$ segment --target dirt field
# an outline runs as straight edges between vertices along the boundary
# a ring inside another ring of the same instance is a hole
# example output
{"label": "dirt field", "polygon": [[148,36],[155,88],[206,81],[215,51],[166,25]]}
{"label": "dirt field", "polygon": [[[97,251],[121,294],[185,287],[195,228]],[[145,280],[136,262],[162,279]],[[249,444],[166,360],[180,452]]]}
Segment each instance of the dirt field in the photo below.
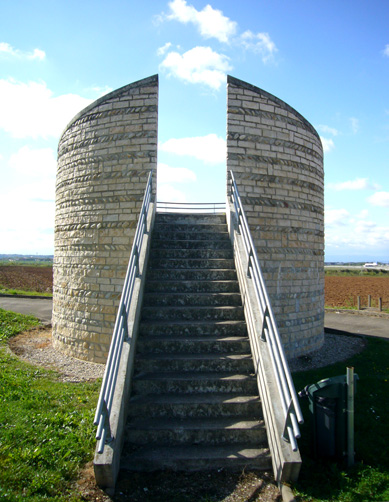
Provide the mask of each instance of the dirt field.
{"label": "dirt field", "polygon": [[357,306],[357,296],[361,296],[361,307],[367,307],[368,301],[368,295],[371,295],[373,307],[378,306],[378,298],[382,298],[382,303],[383,309],[389,309],[389,277],[355,277],[325,276],[325,303],[326,307],[338,307],[349,308]]}
{"label": "dirt field", "polygon": [[18,289],[27,291],[46,292],[52,292],[52,267],[18,266],[0,266],[0,288],[2,287],[8,289]]}
{"label": "dirt field", "polygon": [[[378,305],[378,298],[381,297],[384,309],[389,309],[389,277],[359,277],[325,276],[325,303],[326,307],[337,307],[349,308],[357,306],[357,296],[361,296],[361,301],[362,307],[367,307],[368,295],[371,295],[373,307]],[[52,292],[52,267],[16,266],[0,266],[0,286],[9,289],[18,289],[42,292]]]}

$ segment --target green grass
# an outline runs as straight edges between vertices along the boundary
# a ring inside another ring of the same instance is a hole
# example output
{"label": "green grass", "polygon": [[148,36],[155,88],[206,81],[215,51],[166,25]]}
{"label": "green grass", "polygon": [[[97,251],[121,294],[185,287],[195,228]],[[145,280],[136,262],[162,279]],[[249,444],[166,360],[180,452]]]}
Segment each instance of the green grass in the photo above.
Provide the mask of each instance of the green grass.
{"label": "green grass", "polygon": [[12,295],[19,296],[42,296],[50,298],[54,295],[50,292],[39,292],[26,290],[12,289],[8,289],[0,285],[0,294]]}
{"label": "green grass", "polygon": [[0,467],[0,500],[37,502],[47,500],[54,500],[60,502],[70,501],[75,502],[83,500],[74,487],[74,483],[82,466],[92,459],[94,444],[93,415],[101,382],[71,384],[58,381],[56,372],[39,369],[35,366],[19,361],[19,359],[3,350],[7,339],[19,332],[39,324],[38,320],[31,316],[24,316],[0,309]]}
{"label": "green grass", "polygon": [[315,459],[312,453],[311,430],[311,419],[307,401],[301,401],[304,416],[306,423],[301,426],[302,437],[299,443],[303,461],[302,468],[296,491],[303,501],[337,501],[348,502],[385,501],[389,500],[389,430],[388,426],[389,416],[389,364],[388,359],[389,341],[371,338],[367,342],[367,349],[345,362],[319,369],[293,374],[296,389],[300,390],[307,385],[329,377],[345,374],[347,366],[353,366],[359,377],[355,405],[355,442],[356,462],[353,468],[347,469],[344,462],[319,459]]}

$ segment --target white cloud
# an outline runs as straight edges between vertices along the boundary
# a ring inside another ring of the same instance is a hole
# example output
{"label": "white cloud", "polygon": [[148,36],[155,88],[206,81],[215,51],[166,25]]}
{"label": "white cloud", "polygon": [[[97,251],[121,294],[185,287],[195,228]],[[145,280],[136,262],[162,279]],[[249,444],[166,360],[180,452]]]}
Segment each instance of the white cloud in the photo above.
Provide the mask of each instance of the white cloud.
{"label": "white cloud", "polygon": [[162,163],[158,163],[158,168],[157,173],[158,179],[158,183],[183,183],[187,182],[196,181],[196,174],[192,170],[185,168],[177,168],[171,167],[166,164]]}
{"label": "white cloud", "polygon": [[223,15],[222,11],[213,8],[209,5],[207,5],[200,11],[191,5],[188,5],[185,0],[174,0],[168,3],[172,13],[165,17],[169,20],[175,20],[185,24],[190,23],[194,24],[204,38],[215,38],[222,42],[228,42],[233,35],[235,35],[237,28],[237,23],[231,20],[227,17]]}
{"label": "white cloud", "polygon": [[366,219],[368,215],[366,210],[361,211],[361,213],[352,218],[350,214],[346,209],[327,209],[325,213],[326,226],[325,237],[327,251],[333,248],[343,252],[346,256],[346,252],[351,253],[367,254],[370,256],[379,255],[386,256],[389,248],[389,226],[379,225],[375,222]]}
{"label": "white cloud", "polygon": [[326,209],[325,212],[325,224],[330,226],[333,225],[342,225],[346,224],[349,219],[350,215],[350,213],[345,209]]}
{"label": "white cloud", "polygon": [[378,189],[378,185],[369,182],[368,178],[359,178],[355,180],[336,183],[330,183],[326,186],[329,188],[337,191],[348,190],[374,190]]}
{"label": "white cloud", "polygon": [[357,118],[353,117],[351,117],[350,120],[352,132],[355,134],[359,131],[359,120]]}
{"label": "white cloud", "polygon": [[375,206],[385,207],[389,208],[389,192],[381,191],[377,192],[368,198],[368,202]]}
{"label": "white cloud", "polygon": [[268,33],[258,33],[254,34],[252,31],[248,30],[241,35],[240,39],[242,44],[245,49],[250,50],[261,55],[263,63],[266,63],[270,61],[278,50],[275,44],[271,39]]}
{"label": "white cloud", "polygon": [[5,55],[20,59],[39,60],[44,60],[46,56],[45,52],[41,50],[36,48],[31,52],[25,52],[14,48],[9,44],[5,42],[0,42],[0,55]]}
{"label": "white cloud", "polygon": [[209,47],[196,47],[181,55],[177,52],[170,52],[161,64],[160,68],[168,70],[169,74],[186,82],[193,83],[198,83],[206,85],[213,89],[218,90],[225,81],[226,76],[226,72],[232,69],[227,56],[215,52]]}
{"label": "white cloud", "polygon": [[159,149],[162,151],[184,156],[184,155],[193,157],[204,162],[213,164],[225,162],[226,158],[226,143],[224,139],[214,134],[210,134],[205,136],[197,137],[182,138],[178,139],[172,138],[159,145]]}
{"label": "white cloud", "polygon": [[187,202],[186,196],[185,196],[184,192],[180,191],[168,184],[158,184],[157,197],[158,195],[158,201],[167,202],[178,202],[183,203]]}
{"label": "white cloud", "polygon": [[55,153],[52,148],[32,149],[28,146],[23,146],[19,151],[11,156],[9,162],[9,166],[24,176],[37,177],[55,177],[56,169],[56,160]]}
{"label": "white cloud", "polygon": [[339,131],[337,129],[330,127],[326,125],[320,125],[316,126],[316,130],[317,129],[323,133],[325,134],[329,134],[333,136],[337,136],[339,133]]}
{"label": "white cloud", "polygon": [[172,45],[170,42],[168,42],[161,47],[157,49],[157,55],[159,56],[163,56],[168,50]]}
{"label": "white cloud", "polygon": [[332,139],[324,138],[325,137],[320,137],[322,144],[324,153],[327,153],[331,151],[335,148],[335,145]]}
{"label": "white cloud", "polygon": [[44,254],[53,252],[53,244],[55,201],[55,180],[42,180],[26,185],[21,185],[14,189],[0,196],[0,214],[6,214],[8,217],[0,219],[0,238],[2,253],[33,253]]}
{"label": "white cloud", "polygon": [[388,57],[389,57],[389,45],[388,43],[385,47],[384,51],[383,49],[383,54]]}
{"label": "white cloud", "polygon": [[66,94],[54,97],[53,93],[44,82],[31,82],[25,83],[16,81],[12,79],[0,79],[0,128],[14,137],[19,138],[58,137],[75,114],[93,101],[74,94]]}

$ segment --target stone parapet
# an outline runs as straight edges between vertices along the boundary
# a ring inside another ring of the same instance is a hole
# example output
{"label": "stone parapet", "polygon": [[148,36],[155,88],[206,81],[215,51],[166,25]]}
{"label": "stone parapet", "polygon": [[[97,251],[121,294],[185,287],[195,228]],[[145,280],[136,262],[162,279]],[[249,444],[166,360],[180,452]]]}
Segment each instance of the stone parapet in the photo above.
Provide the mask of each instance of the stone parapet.
{"label": "stone parapet", "polygon": [[158,76],[153,76],[118,89],[97,100],[74,117],[63,133],[58,146],[58,164],[56,184],[56,203],[53,300],[53,332],[54,346],[73,356],[96,362],[105,362],[112,334],[118,304],[149,172],[154,169],[154,193],[156,185],[158,110]]}
{"label": "stone parapet", "polygon": [[227,170],[233,170],[256,248],[286,353],[290,358],[299,356],[320,348],[324,340],[324,188],[323,151],[319,136],[310,123],[290,106],[274,96],[256,87],[232,77],[228,77],[227,120]]}

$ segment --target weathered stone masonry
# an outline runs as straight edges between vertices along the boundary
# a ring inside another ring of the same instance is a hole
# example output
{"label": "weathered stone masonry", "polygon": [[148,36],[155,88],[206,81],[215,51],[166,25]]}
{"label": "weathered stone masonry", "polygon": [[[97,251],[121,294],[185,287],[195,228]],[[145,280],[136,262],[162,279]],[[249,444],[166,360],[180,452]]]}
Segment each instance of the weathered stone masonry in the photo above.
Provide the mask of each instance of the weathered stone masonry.
{"label": "weathered stone masonry", "polygon": [[[149,171],[154,168],[154,191],[156,186],[158,107],[158,76],[153,76],[117,90],[96,101],[77,115],[66,128],[59,142],[56,193],[53,316],[53,339],[56,347],[74,356],[96,362],[105,362],[111,338],[123,282]],[[319,348],[323,344],[324,304],[323,152],[320,140],[314,128],[296,111],[284,102],[264,91],[232,77],[228,77],[227,142],[227,168],[234,171],[282,338],[288,357],[295,357]]]}
{"label": "weathered stone masonry", "polygon": [[286,352],[289,357],[295,357],[319,348],[324,340],[324,193],[323,153],[320,138],[312,126],[296,111],[281,100],[262,90],[232,77],[228,77],[227,144],[227,168],[234,172],[253,237]]}
{"label": "weathered stone masonry", "polygon": [[66,128],[59,142],[56,188],[56,199],[53,304],[53,337],[55,346],[74,356],[97,362],[104,362],[108,351],[116,313],[138,217],[149,172],[153,168],[156,178],[157,152],[158,91],[158,77],[154,76],[118,89],[96,101],[79,113]]}

